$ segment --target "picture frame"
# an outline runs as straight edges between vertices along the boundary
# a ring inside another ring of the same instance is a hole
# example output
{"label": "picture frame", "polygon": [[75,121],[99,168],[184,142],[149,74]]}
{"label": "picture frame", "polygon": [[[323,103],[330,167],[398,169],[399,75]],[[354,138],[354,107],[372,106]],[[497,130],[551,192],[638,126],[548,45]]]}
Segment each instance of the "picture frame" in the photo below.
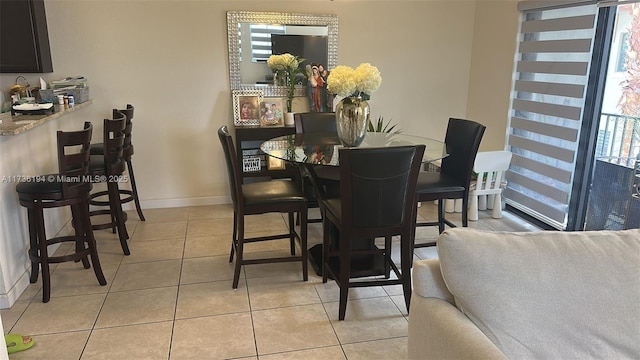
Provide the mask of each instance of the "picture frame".
{"label": "picture frame", "polygon": [[259,123],[261,127],[284,127],[284,117],[283,102],[281,98],[267,98],[260,102],[259,110],[260,118]]}
{"label": "picture frame", "polygon": [[256,126],[260,125],[260,118],[259,107],[263,100],[264,95],[262,90],[233,90],[232,92],[234,112],[234,126]]}
{"label": "picture frame", "polygon": [[285,170],[286,166],[286,162],[284,160],[280,159],[270,156],[268,156],[267,165],[267,169],[270,170]]}

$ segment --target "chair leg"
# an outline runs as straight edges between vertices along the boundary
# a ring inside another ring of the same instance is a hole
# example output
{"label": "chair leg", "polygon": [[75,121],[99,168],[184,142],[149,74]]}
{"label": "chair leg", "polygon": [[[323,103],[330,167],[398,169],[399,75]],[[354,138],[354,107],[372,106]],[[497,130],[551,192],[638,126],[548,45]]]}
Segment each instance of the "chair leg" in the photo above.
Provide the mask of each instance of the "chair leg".
{"label": "chair leg", "polygon": [[[35,210],[29,207],[27,213],[28,215],[29,234],[30,240],[30,247],[29,252],[31,257],[40,257],[39,252],[37,222],[37,217],[35,214]],[[32,258],[31,263],[32,267],[30,277],[30,283],[36,283],[39,276],[40,266],[40,262],[36,261]]]}
{"label": "chair leg", "polygon": [[328,277],[328,266],[330,246],[331,236],[330,230],[329,219],[328,221],[324,215],[323,217],[323,241],[322,262],[321,267],[322,271],[322,275],[323,283],[327,283]]}
{"label": "chair leg", "polygon": [[487,202],[487,209],[492,210],[493,210],[494,206],[495,198],[495,194],[488,194],[486,198]]}
{"label": "chair leg", "polygon": [[[75,252],[80,253],[85,251],[85,246],[87,231],[86,229],[87,223],[83,213],[82,213],[87,207],[83,204],[73,204],[71,206],[72,218],[75,224],[74,228],[75,236]],[[88,257],[84,256],[82,259],[83,266],[85,269],[89,269],[91,265],[90,265]]]}
{"label": "chair leg", "polygon": [[442,199],[437,201],[444,201],[445,205],[445,212],[451,213],[455,212],[455,200],[453,199]]}
{"label": "chair leg", "polygon": [[86,242],[89,249],[89,252],[95,275],[100,285],[105,286],[107,282],[102,270],[97,250],[97,246],[95,238],[91,227],[90,218],[88,207],[88,203],[84,205],[80,205],[77,210],[79,219],[82,224],[84,239]]}
{"label": "chair leg", "polygon": [[339,249],[340,258],[339,285],[340,290],[339,303],[339,320],[343,320],[345,319],[348,296],[349,284],[350,272],[350,268],[351,258],[350,260],[351,247],[349,241],[341,241],[340,244],[340,251]]}
{"label": "chair leg", "polygon": [[[294,213],[290,212],[288,215],[289,236],[290,240],[290,252],[291,256],[295,256],[295,230],[294,217]],[[300,216],[300,213],[297,213],[298,216]]]}
{"label": "chair leg", "polygon": [[35,211],[34,213],[36,220],[37,225],[39,251],[40,261],[42,276],[42,288],[43,296],[42,298],[44,303],[49,302],[50,298],[50,291],[51,287],[50,282],[50,273],[48,257],[47,245],[43,212],[40,208],[39,211]]}
{"label": "chair leg", "polygon": [[240,273],[241,268],[243,260],[244,231],[244,217],[242,214],[238,216],[238,232],[236,260],[234,272],[234,276],[232,288],[237,289],[239,281]]}
{"label": "chair leg", "polygon": [[130,251],[128,247],[127,241],[129,238],[126,228],[121,204],[119,191],[117,183],[109,181],[107,184],[109,195],[109,201],[111,212],[115,218],[118,231],[118,234],[121,245],[122,250],[125,255],[130,255]]}
{"label": "chair leg", "polygon": [[486,210],[488,206],[488,202],[487,195],[482,195],[478,196],[478,209],[481,210]]}
{"label": "chair leg", "polygon": [[462,222],[462,226],[464,227],[468,227],[468,213],[469,197],[468,193],[466,193],[462,200],[462,214],[461,212],[462,218],[461,217]]}
{"label": "chair leg", "polygon": [[411,268],[413,260],[413,255],[411,251],[411,246],[410,239],[405,239],[404,234],[401,238],[401,268],[402,280],[403,292],[405,300],[405,304],[408,312],[409,312],[411,295],[412,290],[411,287]]}
{"label": "chair leg", "polygon": [[458,213],[462,212],[462,199],[455,199],[454,204],[454,212]]}
{"label": "chair leg", "polygon": [[[340,285],[339,306],[339,320],[341,321],[345,319],[348,294],[348,290],[349,290],[348,284],[344,285]],[[348,283],[348,278],[347,281]]]}
{"label": "chair leg", "polygon": [[237,242],[237,214],[235,210],[234,211],[233,225],[232,238],[231,248],[230,252],[229,263],[233,262],[234,252]]}
{"label": "chair leg", "polygon": [[127,162],[127,167],[129,175],[131,180],[132,196],[133,197],[137,213],[141,221],[145,221],[145,219],[141,209],[141,206],[139,200],[135,178],[133,169],[132,162],[133,161],[129,160]]}
{"label": "chair leg", "polygon": [[492,214],[493,219],[494,218],[502,218],[502,205],[501,194],[499,193],[494,195]]}
{"label": "chair leg", "polygon": [[468,215],[468,219],[472,221],[477,221],[478,219],[478,195],[471,195],[471,201]]}
{"label": "chair leg", "polygon": [[413,254],[415,250],[415,245],[417,226],[417,219],[418,207],[419,202],[416,202],[416,206],[414,208],[412,224],[412,229],[410,242],[411,246],[411,253]]}
{"label": "chair leg", "polygon": [[300,241],[302,261],[303,281],[308,281],[308,259],[307,236],[307,230],[308,222],[307,213],[307,209],[300,212]]}
{"label": "chair leg", "polygon": [[444,233],[445,225],[444,220],[445,216],[445,212],[444,205],[445,201],[441,199],[438,202],[438,227],[440,235],[443,231]]}
{"label": "chair leg", "polygon": [[385,239],[385,248],[384,252],[385,260],[385,278],[388,279],[390,278],[391,267],[390,264],[392,260],[391,258],[392,244],[392,237],[390,236],[386,236]]}

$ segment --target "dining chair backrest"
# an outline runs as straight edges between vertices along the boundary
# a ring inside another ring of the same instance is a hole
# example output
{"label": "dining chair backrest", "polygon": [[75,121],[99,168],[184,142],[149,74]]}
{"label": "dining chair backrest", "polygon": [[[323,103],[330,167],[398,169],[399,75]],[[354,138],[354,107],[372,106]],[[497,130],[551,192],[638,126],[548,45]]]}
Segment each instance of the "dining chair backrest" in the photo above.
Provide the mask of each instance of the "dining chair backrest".
{"label": "dining chair backrest", "polygon": [[89,173],[90,163],[90,144],[93,128],[91,122],[84,122],[83,130],[75,131],[57,131],[58,174],[70,180],[61,182],[63,198],[70,198],[78,196],[87,196],[90,185],[90,183],[86,177]]}
{"label": "dining chair backrest", "polygon": [[296,113],[294,116],[296,134],[309,133],[333,133],[337,134],[337,130],[334,112],[307,112],[305,113]]}
{"label": "dining chair backrest", "polygon": [[457,181],[459,186],[463,186],[468,188],[472,173],[475,159],[482,137],[486,128],[484,125],[470,120],[451,118],[450,117],[445,137],[445,145],[448,156],[442,159],[440,172]]}
{"label": "dining chair backrest", "polygon": [[398,234],[403,226],[410,224],[415,206],[413,199],[416,189],[417,176],[425,149],[424,145],[410,146],[379,148],[339,148],[340,166],[341,194],[345,194],[341,200],[343,229],[350,229],[359,236],[383,236],[387,234]]}
{"label": "dining chair backrest", "polygon": [[132,129],[133,125],[132,121],[134,114],[134,106],[130,104],[127,104],[125,109],[113,109],[113,116],[114,120],[117,117],[116,113],[122,113],[126,118],[126,123],[124,131],[125,136],[124,140],[123,149],[123,156],[125,160],[130,160],[134,152],[133,150],[132,137]]}
{"label": "dining chair backrest", "polygon": [[242,195],[241,180],[241,175],[240,168],[232,137],[229,132],[226,125],[218,129],[218,135],[224,152],[225,160],[227,167],[227,174],[228,174],[232,200],[235,207],[239,206],[239,198],[240,200]]}
{"label": "dining chair backrest", "polygon": [[479,152],[477,153],[474,165],[474,170],[478,175],[474,193],[478,195],[496,193],[501,192],[501,184],[505,177],[505,173],[508,169],[511,161],[512,155],[511,151],[489,151],[487,152]]}
{"label": "dining chair backrest", "polygon": [[120,175],[124,170],[123,148],[124,148],[126,122],[127,118],[123,113],[113,110],[113,119],[104,119],[103,126],[104,161],[105,167],[105,175]]}

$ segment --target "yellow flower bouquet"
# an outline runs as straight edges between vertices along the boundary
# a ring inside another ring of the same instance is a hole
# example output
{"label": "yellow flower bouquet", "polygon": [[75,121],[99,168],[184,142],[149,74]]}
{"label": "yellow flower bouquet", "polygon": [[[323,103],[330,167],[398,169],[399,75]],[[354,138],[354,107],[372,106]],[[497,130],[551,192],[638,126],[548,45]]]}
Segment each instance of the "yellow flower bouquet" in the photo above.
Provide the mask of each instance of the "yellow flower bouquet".
{"label": "yellow flower bouquet", "polygon": [[340,65],[336,67],[331,71],[327,80],[327,90],[332,93],[344,97],[360,97],[365,101],[370,99],[371,94],[380,87],[382,80],[379,70],[374,66],[368,63],[362,63],[356,69],[346,66]]}

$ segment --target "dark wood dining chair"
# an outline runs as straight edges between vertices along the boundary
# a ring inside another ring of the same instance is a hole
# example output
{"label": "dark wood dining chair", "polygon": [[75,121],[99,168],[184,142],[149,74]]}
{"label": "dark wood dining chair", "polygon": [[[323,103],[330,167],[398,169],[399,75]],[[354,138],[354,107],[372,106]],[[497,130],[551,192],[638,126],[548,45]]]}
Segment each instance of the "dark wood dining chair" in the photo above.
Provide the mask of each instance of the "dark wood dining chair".
{"label": "dark wood dining chair", "polygon": [[[445,218],[444,204],[446,199],[462,199],[462,226],[467,228],[468,222],[467,214],[471,179],[475,158],[486,126],[470,120],[450,118],[445,137],[445,145],[448,156],[442,159],[440,172],[423,172],[419,174],[416,191],[416,202],[424,202],[438,200],[438,219],[434,222],[428,222],[416,223],[416,227],[427,226],[438,226],[439,233],[443,232],[446,226],[456,227],[451,221]],[[435,242],[414,244],[415,247],[435,246]]]}
{"label": "dark wood dining chair", "polygon": [[[353,287],[393,285],[402,284],[407,309],[409,309],[411,293],[412,237],[415,207],[414,196],[418,174],[425,149],[425,145],[382,148],[339,148],[340,168],[340,184],[342,197],[323,200],[323,222],[324,226],[323,251],[323,283],[331,275],[340,288],[339,303],[339,320],[345,320],[348,290]],[[367,276],[366,272],[359,272],[354,262],[362,261],[369,264],[375,263],[378,258],[384,265],[385,278],[350,280],[355,278]],[[391,258],[391,239],[400,234],[400,270]],[[375,238],[385,238],[384,248],[378,249],[371,241]],[[392,269],[397,278],[391,280],[388,269]]]}
{"label": "dark wood dining chair", "polygon": [[337,135],[337,130],[334,112],[307,112],[294,114],[295,128],[296,134],[313,133],[332,133]]}
{"label": "dark wood dining chair", "polygon": [[[218,136],[224,151],[234,211],[234,219],[230,262],[232,262],[235,254],[235,262],[233,288],[237,288],[242,265],[297,261],[302,262],[303,281],[308,281],[307,216],[307,200],[295,182],[287,180],[277,180],[257,182],[242,184],[242,174],[233,140],[226,125],[218,129]],[[247,238],[245,234],[245,216],[266,213],[287,213],[289,233]],[[244,247],[246,243],[261,241],[267,241],[289,238],[291,256],[285,257],[250,259],[244,259]],[[300,233],[296,232],[294,224],[294,213],[300,214]],[[295,239],[300,241],[301,255],[295,256]]]}

